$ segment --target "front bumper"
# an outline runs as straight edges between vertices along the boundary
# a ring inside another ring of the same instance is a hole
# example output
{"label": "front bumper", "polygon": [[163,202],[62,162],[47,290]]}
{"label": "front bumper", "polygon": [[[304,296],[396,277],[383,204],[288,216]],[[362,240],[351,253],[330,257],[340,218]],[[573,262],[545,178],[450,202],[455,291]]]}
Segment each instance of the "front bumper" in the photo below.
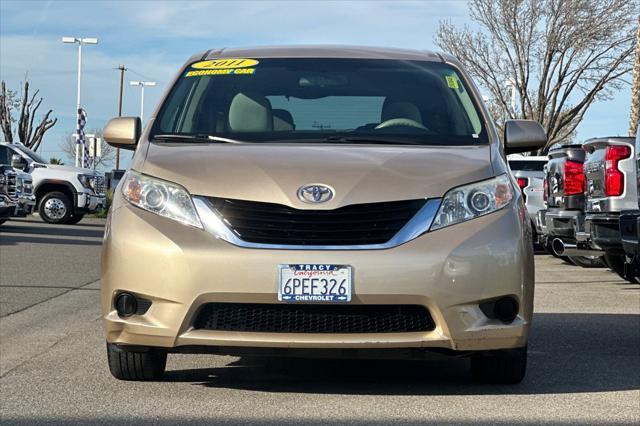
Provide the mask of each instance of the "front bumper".
{"label": "front bumper", "polygon": [[14,202],[4,195],[0,195],[0,220],[8,218],[12,216],[15,211],[16,206],[15,202]]}
{"label": "front bumper", "polygon": [[[273,250],[242,248],[230,244],[207,232],[180,224],[116,201],[109,216],[103,244],[101,298],[107,341],[115,344],[162,347],[174,350],[195,346],[204,347],[364,349],[369,348],[440,348],[464,351],[513,348],[525,346],[532,316],[534,273],[531,233],[525,210],[514,204],[499,212],[426,234],[398,247],[382,250]],[[436,325],[433,331],[402,333],[356,333],[352,334],[235,332],[194,329],[193,324],[200,307],[206,303],[256,303],[277,304],[277,266],[284,263],[350,264],[354,270],[352,304],[418,304],[427,308]],[[478,306],[481,302],[510,294],[518,300],[520,308],[517,318],[509,324],[487,317]],[[151,301],[151,306],[144,314],[121,318],[114,309],[113,297],[120,291],[126,291]]]}
{"label": "front bumper", "polygon": [[79,193],[77,196],[77,201],[76,212],[81,213],[93,212],[97,211],[106,207],[106,196],[87,193]]}
{"label": "front bumper", "polygon": [[18,217],[25,217],[33,213],[35,208],[36,200],[35,195],[23,195],[18,198],[15,210],[14,211],[13,216]]}

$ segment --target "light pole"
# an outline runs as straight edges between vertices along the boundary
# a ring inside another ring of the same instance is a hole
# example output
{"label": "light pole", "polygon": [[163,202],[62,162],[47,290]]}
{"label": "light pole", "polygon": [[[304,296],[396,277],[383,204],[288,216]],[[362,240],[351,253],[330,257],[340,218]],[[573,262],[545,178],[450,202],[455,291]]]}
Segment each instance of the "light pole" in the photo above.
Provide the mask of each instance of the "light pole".
{"label": "light pole", "polygon": [[130,85],[135,86],[140,86],[141,88],[141,99],[140,116],[142,122],[144,119],[144,91],[145,87],[152,87],[156,85],[156,82],[152,81],[130,81]]}
{"label": "light pole", "polygon": [[[76,109],[78,120],[80,119],[81,97],[81,78],[82,56],[82,44],[98,44],[98,39],[96,38],[63,37],[62,40],[63,43],[73,43],[78,44],[78,59],[77,82],[77,102]],[[77,149],[76,152],[76,158],[75,165],[78,166],[79,164],[79,154]],[[84,159],[84,146],[82,156]]]}
{"label": "light pole", "polygon": [[512,116],[512,118],[516,118],[517,113],[516,108],[516,102],[517,90],[516,81],[512,78],[510,78],[505,81],[505,87],[509,90],[510,94],[510,113]]}

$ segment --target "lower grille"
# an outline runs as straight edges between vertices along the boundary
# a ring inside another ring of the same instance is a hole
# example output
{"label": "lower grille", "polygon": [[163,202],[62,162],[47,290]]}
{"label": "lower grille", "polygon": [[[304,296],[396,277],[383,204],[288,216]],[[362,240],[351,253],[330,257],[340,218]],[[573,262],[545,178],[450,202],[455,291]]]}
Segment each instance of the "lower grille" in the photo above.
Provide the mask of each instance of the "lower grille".
{"label": "lower grille", "polygon": [[417,305],[314,305],[210,303],[204,305],[197,316],[194,325],[195,329],[242,332],[295,333],[391,333],[431,331],[436,327],[429,312],[425,307]]}

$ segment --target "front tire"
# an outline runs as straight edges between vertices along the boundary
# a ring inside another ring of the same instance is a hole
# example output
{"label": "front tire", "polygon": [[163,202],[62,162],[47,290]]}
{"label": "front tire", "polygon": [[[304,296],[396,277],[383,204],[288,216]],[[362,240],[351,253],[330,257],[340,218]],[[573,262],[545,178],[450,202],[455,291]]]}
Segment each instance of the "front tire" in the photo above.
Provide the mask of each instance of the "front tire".
{"label": "front tire", "polygon": [[85,214],[75,214],[75,213],[71,215],[71,217],[64,223],[72,225],[78,223],[83,219],[84,215]]}
{"label": "front tire", "polygon": [[43,196],[38,205],[39,216],[46,222],[52,224],[62,224],[67,223],[72,214],[73,205],[68,196],[61,192],[50,192]]}
{"label": "front tire", "polygon": [[527,357],[527,346],[521,348],[497,351],[492,351],[488,353],[471,357],[471,370],[473,379],[478,382],[496,384],[516,384],[522,381],[526,373]]}
{"label": "front tire", "polygon": [[120,380],[133,381],[149,381],[161,379],[164,374],[166,366],[167,354],[165,351],[151,348],[144,352],[135,352],[120,348],[113,344],[107,342],[107,353],[109,368],[113,377]]}

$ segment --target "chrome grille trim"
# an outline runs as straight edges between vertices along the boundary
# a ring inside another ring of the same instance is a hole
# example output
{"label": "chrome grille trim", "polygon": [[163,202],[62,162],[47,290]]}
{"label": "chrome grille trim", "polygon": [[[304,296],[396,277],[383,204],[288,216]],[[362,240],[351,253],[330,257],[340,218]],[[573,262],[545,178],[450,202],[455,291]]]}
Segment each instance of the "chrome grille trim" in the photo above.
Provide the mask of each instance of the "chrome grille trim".
{"label": "chrome grille trim", "polygon": [[91,177],[92,183],[92,187],[95,193],[99,195],[104,195],[106,192],[106,180],[104,176],[100,176],[99,175]]}
{"label": "chrome grille trim", "polygon": [[205,197],[193,196],[193,201],[204,228],[208,232],[223,240],[240,247],[262,249],[301,250],[364,250],[387,249],[399,246],[416,238],[428,231],[435,217],[441,202],[441,198],[428,199],[424,205],[389,241],[379,244],[349,245],[297,245],[253,243],[242,240],[225,224],[224,220],[216,211],[209,200]]}
{"label": "chrome grille trim", "polygon": [[7,184],[7,191],[8,195],[12,198],[16,197],[17,191],[18,182],[17,181],[17,174],[12,172],[6,174]]}

